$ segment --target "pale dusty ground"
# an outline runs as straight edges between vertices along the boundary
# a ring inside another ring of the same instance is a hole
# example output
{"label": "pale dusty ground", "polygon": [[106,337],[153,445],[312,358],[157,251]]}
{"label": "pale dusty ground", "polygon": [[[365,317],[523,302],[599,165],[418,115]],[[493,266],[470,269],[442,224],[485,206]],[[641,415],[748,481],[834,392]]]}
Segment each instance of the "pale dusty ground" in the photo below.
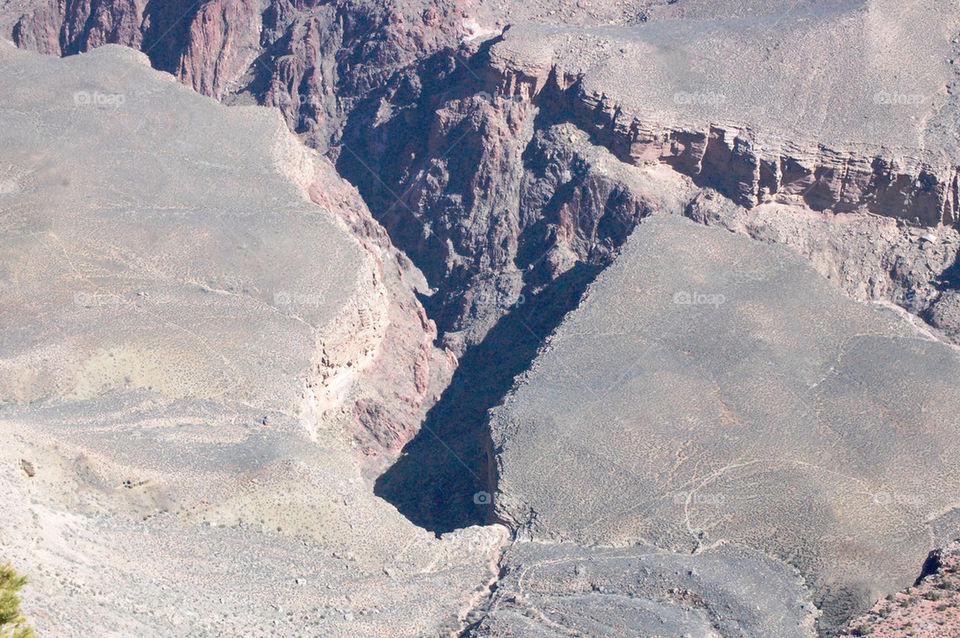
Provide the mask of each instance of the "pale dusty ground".
{"label": "pale dusty ground", "polygon": [[645,542],[679,551],[699,552],[730,543],[744,544],[797,567],[824,610],[823,622],[835,624],[912,580],[927,553],[956,535],[958,483],[953,469],[960,460],[953,416],[960,411],[955,392],[960,363],[958,352],[882,306],[855,302],[822,278],[794,252],[674,217],[652,216],[638,226],[618,259],[590,286],[580,307],[569,315],[490,420],[500,479],[494,499],[499,514],[542,540],[619,544]]}
{"label": "pale dusty ground", "polygon": [[[3,175],[0,260],[0,492],[0,555],[31,579],[23,594],[23,611],[42,636],[204,635],[420,635],[452,628],[490,578],[491,562],[506,531],[498,527],[466,529],[439,539],[411,524],[374,495],[351,434],[342,429],[339,407],[388,334],[370,316],[388,310],[376,263],[333,213],[309,202],[297,161],[311,162],[273,110],[223,107],[145,66],[142,55],[116,46],[64,60],[14,50],[0,45],[0,170]],[[325,343],[358,315],[358,325],[332,347]],[[309,385],[318,377],[327,381],[322,398]]]}

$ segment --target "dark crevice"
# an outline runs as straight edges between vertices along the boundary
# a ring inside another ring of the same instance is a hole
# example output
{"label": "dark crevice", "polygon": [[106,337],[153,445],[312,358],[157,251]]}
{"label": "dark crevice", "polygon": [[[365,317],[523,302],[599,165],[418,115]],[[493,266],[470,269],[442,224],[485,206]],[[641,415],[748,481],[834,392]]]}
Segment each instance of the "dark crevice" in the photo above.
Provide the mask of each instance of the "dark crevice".
{"label": "dark crevice", "polygon": [[540,292],[514,308],[491,329],[484,340],[466,351],[451,382],[439,401],[429,412],[418,435],[406,446],[397,462],[376,481],[375,493],[392,504],[412,522],[439,535],[466,526],[494,522],[492,502],[484,496],[495,493],[496,479],[486,416],[489,409],[499,404],[512,386],[516,377],[528,368],[543,343],[569,311],[577,306],[585,289],[602,267],[580,263],[558,277]]}
{"label": "dark crevice", "polygon": [[930,552],[922,565],[921,572],[915,580],[913,584],[914,587],[919,586],[923,579],[938,572],[942,566],[942,550],[938,549]]}
{"label": "dark crevice", "polygon": [[960,289],[960,252],[953,263],[940,274],[938,283],[938,287],[941,291],[946,290],[955,290]]}
{"label": "dark crevice", "polygon": [[[374,217],[385,227],[395,245],[414,260],[432,286],[438,287],[448,274],[449,249],[444,237],[435,233],[424,233],[421,217],[424,213],[422,188],[433,180],[441,178],[444,170],[436,160],[445,157],[452,163],[446,172],[455,177],[472,175],[480,161],[478,145],[469,143],[477,136],[470,117],[466,117],[451,130],[443,134],[437,132],[436,114],[447,102],[477,95],[483,88],[477,78],[477,56],[466,60],[456,51],[443,49],[418,63],[415,67],[398,72],[382,90],[358,102],[345,123],[342,137],[332,153],[339,173],[357,188]],[[462,202],[454,201],[448,192],[430,204],[430,219],[442,218],[447,212],[455,216],[463,206]],[[380,114],[384,104],[389,104],[392,115],[385,119]],[[447,139],[459,142],[453,148],[444,143]],[[472,189],[463,189],[468,196]],[[441,330],[453,328],[441,325]]]}
{"label": "dark crevice", "polygon": [[[508,99],[490,95],[494,83],[483,71],[489,45],[474,54],[444,49],[399,73],[380,92],[357,103],[344,126],[341,141],[334,151],[338,172],[356,186],[375,219],[382,224],[393,242],[423,273],[434,293],[420,300],[439,331],[438,343],[461,353],[458,369],[436,405],[427,413],[418,436],[407,444],[397,462],[377,480],[374,493],[391,503],[414,524],[439,534],[470,525],[494,522],[494,508],[487,495],[495,494],[497,481],[486,412],[501,402],[519,375],[528,369],[546,338],[578,303],[587,285],[610,261],[640,219],[650,212],[645,204],[616,182],[591,173],[590,163],[553,134],[551,126],[565,120],[561,103],[570,97],[549,85],[523,110]],[[510,143],[488,135],[487,118],[503,118],[501,123],[520,122],[528,112],[534,116],[532,139],[525,139],[519,124],[511,133],[526,146],[509,170],[524,171],[523,179],[481,185],[478,200],[476,180],[487,162],[505,157]],[[510,229],[504,219],[507,214],[517,214],[517,226]],[[493,277],[481,277],[481,269],[488,269]],[[486,155],[490,144],[499,145]]]}
{"label": "dark crevice", "polygon": [[176,75],[183,53],[183,43],[188,40],[187,34],[194,17],[200,9],[202,3],[189,0],[178,0],[174,2],[150,2],[145,6],[143,16],[143,41],[140,49],[150,58],[153,67]]}

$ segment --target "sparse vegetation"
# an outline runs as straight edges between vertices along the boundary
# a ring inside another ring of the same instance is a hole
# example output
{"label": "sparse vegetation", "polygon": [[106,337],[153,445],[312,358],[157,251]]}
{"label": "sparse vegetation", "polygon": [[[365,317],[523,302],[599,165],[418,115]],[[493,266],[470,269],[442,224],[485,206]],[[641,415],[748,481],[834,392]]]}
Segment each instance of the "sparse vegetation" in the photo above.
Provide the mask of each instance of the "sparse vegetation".
{"label": "sparse vegetation", "polygon": [[20,601],[17,593],[27,581],[26,577],[17,574],[9,564],[2,564],[0,568],[0,638],[35,638],[34,632],[26,626],[24,617],[20,614]]}
{"label": "sparse vegetation", "polygon": [[960,598],[957,594],[960,589],[957,579],[951,576],[960,562],[960,541],[940,552],[941,565],[917,583],[899,593],[890,594],[876,603],[871,612],[848,622],[845,636],[856,636],[867,635],[863,630],[870,628],[869,635],[906,637],[947,636],[960,638]]}

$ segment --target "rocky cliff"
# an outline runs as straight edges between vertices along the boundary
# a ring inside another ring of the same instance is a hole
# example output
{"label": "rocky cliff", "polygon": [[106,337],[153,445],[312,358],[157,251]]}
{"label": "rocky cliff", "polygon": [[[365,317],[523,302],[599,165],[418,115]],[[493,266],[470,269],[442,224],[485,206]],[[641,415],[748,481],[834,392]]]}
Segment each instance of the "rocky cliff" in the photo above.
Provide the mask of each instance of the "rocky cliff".
{"label": "rocky cliff", "polygon": [[641,222],[618,257],[588,288],[579,307],[567,315],[533,363],[489,417],[498,486],[491,499],[496,516],[538,542],[627,547],[639,542],[698,556],[718,547],[746,546],[797,569],[821,613],[819,631],[829,633],[880,596],[909,584],[932,545],[949,542],[955,533],[957,480],[952,470],[960,457],[952,416],[960,407],[948,389],[960,368],[957,349],[940,342],[888,307],[854,302],[829,283],[792,251],[667,215],[654,215]]}
{"label": "rocky cliff", "polygon": [[33,626],[45,635],[213,635],[302,631],[326,635],[412,635],[458,626],[462,610],[473,605],[473,590],[487,581],[504,529],[474,529],[436,539],[372,494],[369,478],[413,435],[437,385],[444,385],[450,361],[432,347],[434,332],[407,281],[416,277],[372,221],[354,189],[337,176],[328,161],[298,143],[274,109],[226,108],[149,68],[142,54],[116,46],[64,59],[41,56],[0,44],[0,83],[9,90],[0,99],[0,225],[3,229],[0,310],[5,318],[0,344],[0,479],[5,498],[0,530],[0,554],[31,574],[22,599]]}
{"label": "rocky cliff", "polygon": [[842,636],[872,636],[876,638],[907,638],[911,636],[927,636],[931,638],[946,638],[957,635],[960,630],[960,565],[960,543],[955,542],[945,547],[931,552],[924,563],[920,575],[912,586],[902,591],[890,594],[880,601],[866,614],[850,621],[844,628]]}
{"label": "rocky cliff", "polygon": [[[429,311],[455,353],[477,342],[517,300],[568,267],[558,262],[599,263],[622,239],[591,228],[606,215],[640,217],[637,197],[620,188],[611,199],[601,191],[576,204],[586,218],[573,246],[545,219],[569,192],[541,176],[552,169],[543,154],[549,126],[571,122],[622,162],[640,167],[666,166],[745,208],[777,203],[817,211],[885,216],[923,226],[954,225],[960,203],[953,137],[957,124],[955,59],[960,26],[939,6],[913,7],[912,28],[881,28],[898,22],[895,3],[876,1],[863,13],[853,3],[822,10],[772,2],[749,20],[727,3],[636,3],[616,9],[564,2],[549,8],[531,2],[512,7],[422,1],[383,6],[365,2],[209,2],[196,6],[122,2],[7,3],[0,13],[16,44],[49,53],[69,54],[112,41],[143,49],[156,67],[169,71],[197,90],[230,103],[248,101],[280,107],[289,126],[312,145],[329,151],[342,173],[358,186],[375,216],[426,275],[435,292]],[[839,59],[832,82],[848,82],[847,90],[825,94],[803,74]],[[904,79],[886,61],[882,47],[896,47],[923,71]],[[928,305],[907,308],[929,317],[953,316]],[[526,272],[538,258],[539,273]],[[925,24],[934,38],[920,37]]]}
{"label": "rocky cliff", "polygon": [[[651,214],[679,216],[746,236],[744,255],[778,246],[800,293],[835,303],[801,308],[812,325],[867,325],[866,332],[918,346],[877,350],[895,367],[908,359],[933,376],[953,359],[928,353],[960,336],[960,297],[958,213],[960,16],[947,0],[741,3],[730,0],[495,2],[405,1],[215,0],[205,2],[8,0],[0,4],[0,27],[19,47],[67,56],[113,42],[135,48],[189,87],[231,105],[277,106],[287,127],[330,160],[320,160],[286,137],[270,142],[281,172],[357,243],[357,296],[342,304],[317,337],[298,403],[316,443],[330,426],[369,476],[404,450],[374,489],[415,523],[438,534],[494,519],[509,523],[516,535],[534,530],[539,547],[502,556],[504,592],[475,592],[457,614],[478,636],[565,629],[601,632],[589,618],[621,616],[627,599],[643,598],[639,626],[708,634],[742,599],[712,578],[690,577],[639,592],[602,569],[585,579],[585,567],[608,559],[565,542],[646,543],[656,536],[622,524],[617,487],[600,538],[578,525],[548,520],[551,505],[582,486],[565,474],[534,499],[516,488],[549,477],[540,461],[514,462],[507,483],[499,472],[512,463],[506,451],[539,432],[537,420],[505,424],[487,417],[554,345],[548,338],[584,300],[594,278],[611,266]],[[847,483],[825,487],[796,465],[782,482],[817,506],[800,514],[778,501],[764,510],[786,516],[784,536],[703,507],[685,521],[701,532],[722,524],[736,540],[730,555],[698,538],[697,548],[742,574],[768,566],[796,606],[785,611],[765,599],[758,614],[721,625],[733,635],[777,631],[786,617],[800,635],[833,631],[877,596],[899,587],[917,556],[929,550],[912,502],[883,508],[881,531],[863,532],[866,505]],[[757,299],[730,325],[756,347],[792,317],[770,314],[781,300]],[[885,389],[876,417],[893,429],[941,436],[943,425],[899,416],[889,400],[903,390],[887,376],[871,373],[864,386]],[[799,450],[814,449],[822,436],[839,438],[840,464],[861,452],[859,426],[843,427],[815,435],[795,422],[784,428]],[[785,347],[792,337],[778,333],[784,351],[766,362],[775,378],[803,376],[824,361]],[[528,599],[519,573],[554,556],[582,573],[545,572]],[[821,349],[852,366],[844,378],[859,379],[883,366],[859,349],[853,360],[832,342]],[[621,451],[583,444],[569,464],[581,469]],[[809,408],[856,412],[863,396],[846,411],[837,407],[860,390],[845,386]],[[796,520],[831,530],[836,543],[811,548]],[[658,536],[649,549],[687,551],[682,527]],[[582,370],[574,358],[548,374],[565,379],[557,405]],[[925,506],[943,499],[903,477],[901,495],[923,493]],[[647,575],[649,557],[632,555],[609,558]],[[852,299],[886,307],[884,330]],[[715,450],[702,453],[703,463],[740,463]],[[714,415],[726,427],[740,427],[728,405]],[[691,278],[691,294],[713,281],[708,272]],[[823,566],[823,555],[848,560],[837,573]],[[603,368],[633,345],[611,347]],[[896,559],[890,569],[869,561],[881,554]],[[682,444],[673,465],[683,468],[687,457]],[[689,240],[705,229],[684,224]],[[758,481],[787,469],[766,467]],[[862,483],[880,480],[863,467]],[[770,379],[753,369],[759,388]],[[813,270],[791,261],[798,253]],[[806,607],[810,595],[823,614]]]}
{"label": "rocky cliff", "polygon": [[443,46],[450,46],[464,33],[462,10],[423,1],[388,6],[363,1],[339,3],[294,0],[226,0],[215,2],[166,2],[111,0],[100,2],[10,2],[2,8],[2,24],[16,45],[50,54],[67,55],[88,50],[109,42],[142,49],[156,68],[168,71],[199,92],[220,99],[248,95],[261,104],[279,106],[291,128],[304,135],[313,145],[326,148],[351,102],[388,80],[395,72]]}

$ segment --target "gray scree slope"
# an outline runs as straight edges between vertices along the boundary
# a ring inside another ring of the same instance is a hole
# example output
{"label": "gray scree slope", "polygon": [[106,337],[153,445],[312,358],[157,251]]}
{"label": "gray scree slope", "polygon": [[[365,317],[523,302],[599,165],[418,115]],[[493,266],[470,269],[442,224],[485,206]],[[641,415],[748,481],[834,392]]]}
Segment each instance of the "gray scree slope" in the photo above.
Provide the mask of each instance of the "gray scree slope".
{"label": "gray scree slope", "polygon": [[712,548],[696,555],[672,553],[647,546],[615,548],[586,548],[572,544],[521,543],[510,548],[501,561],[501,576],[489,605],[481,612],[469,635],[477,637],[583,635],[603,637],[642,636],[649,638],[671,638],[682,636],[701,638],[774,636],[788,638],[812,635],[817,612],[795,569],[755,551],[731,545]]}
{"label": "gray scree slope", "polygon": [[497,515],[540,539],[621,545],[644,541],[666,549],[698,552],[736,542],[797,566],[823,609],[825,628],[913,580],[927,552],[956,530],[960,442],[955,435],[960,403],[956,388],[960,359],[955,349],[925,335],[895,312],[852,301],[819,276],[793,252],[672,217],[653,217],[639,225],[618,260],[589,288],[582,306],[568,316],[501,407],[491,410],[491,431],[500,479],[495,501]]}
{"label": "gray scree slope", "polygon": [[[298,629],[327,634],[414,635],[456,622],[474,602],[500,531],[472,529],[436,542],[370,495],[342,416],[352,405],[357,369],[369,370],[392,322],[376,267],[334,219],[303,201],[308,159],[263,110],[224,111],[185,93],[115,50],[55,64],[1,51],[5,96],[0,195],[6,241],[0,268],[5,324],[0,340],[0,428],[4,490],[13,495],[0,549],[38,575],[26,601],[40,628],[77,633],[103,627],[136,634]],[[538,539],[508,550],[494,597],[471,614],[481,635],[552,633],[788,635],[812,631],[808,596],[825,605],[824,628],[912,579],[925,551],[956,533],[955,356],[894,314],[849,302],[787,252],[665,221],[651,221],[631,240],[627,258],[605,277],[492,423],[502,470],[497,512]],[[593,6],[565,1],[461,5],[440,21],[418,1],[376,26],[361,17],[376,3],[327,3],[278,12],[311,22],[247,69],[262,48],[264,4],[213,2],[184,20],[180,77],[199,90],[227,98],[252,71],[279,63],[266,103],[285,97],[287,119],[324,148],[358,95],[442,42],[480,41],[515,23],[478,63],[465,91],[533,114],[551,107],[626,164],[669,166],[744,206],[796,203],[819,210],[872,212],[931,225],[957,221],[957,67],[960,14],[952,2],[742,2],[709,0]],[[59,11],[91,34],[70,51],[98,45],[108,36],[138,47],[141,5],[128,14],[122,0],[93,4],[6,2],[0,24],[38,5],[29,23],[56,41]],[[316,42],[339,22],[364,26],[346,43]],[[389,47],[356,57],[345,50],[398,40],[405,48],[396,60]],[[384,426],[372,435],[386,447],[402,445],[403,431]],[[131,34],[94,35],[116,13]],[[897,246],[873,247],[867,248],[903,270]],[[784,231],[783,210],[768,208],[771,233]],[[17,465],[31,457],[41,470],[29,482]],[[424,86],[418,109],[449,88]],[[774,584],[766,597],[755,593],[757,573]],[[364,425],[388,410],[366,404]],[[223,76],[207,87],[192,68]],[[564,540],[623,546],[587,550]],[[311,82],[302,82],[307,60],[316,57]],[[276,606],[249,610],[249,600],[276,601]],[[468,161],[454,176],[483,172]],[[756,223],[758,209],[735,211]],[[505,190],[496,174],[489,191]]]}
{"label": "gray scree slope", "polygon": [[[309,202],[303,180],[321,160],[300,146],[275,111],[257,107],[226,108],[145,65],[143,54],[112,46],[68,59],[39,56],[0,42],[0,226],[4,240],[0,252],[0,555],[32,578],[24,593],[24,612],[42,636],[288,634],[414,636],[452,626],[487,580],[502,528],[465,529],[440,539],[412,525],[373,493],[360,458],[336,416],[355,379],[323,357],[325,339],[336,338],[342,366],[355,371],[383,346],[377,314],[387,311],[375,261],[332,212]],[[352,317],[358,313],[372,320],[353,329]],[[325,185],[332,193],[345,186],[333,178]],[[351,326],[350,340],[337,332]]]}

